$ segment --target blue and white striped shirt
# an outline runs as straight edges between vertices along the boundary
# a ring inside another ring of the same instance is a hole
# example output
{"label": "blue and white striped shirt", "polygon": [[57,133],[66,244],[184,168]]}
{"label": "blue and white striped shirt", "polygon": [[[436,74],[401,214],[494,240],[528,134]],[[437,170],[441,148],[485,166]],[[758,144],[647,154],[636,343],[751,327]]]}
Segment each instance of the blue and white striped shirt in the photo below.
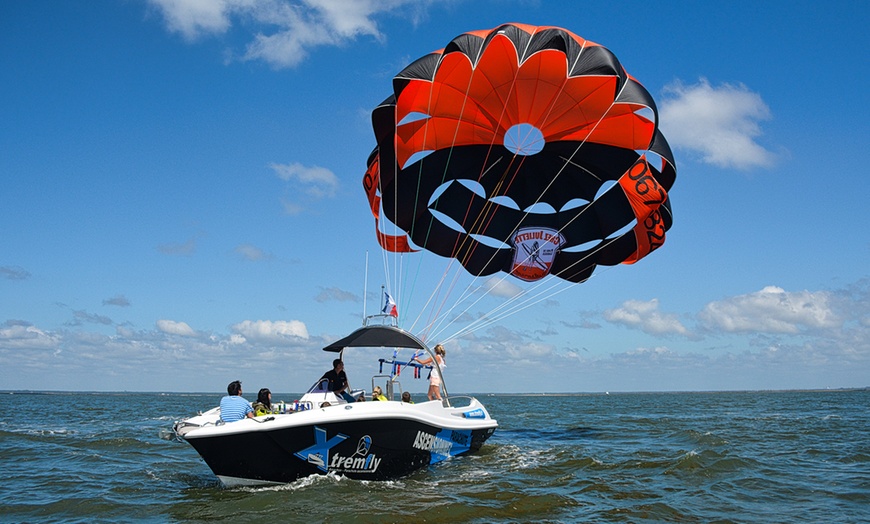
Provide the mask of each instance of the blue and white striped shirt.
{"label": "blue and white striped shirt", "polygon": [[220,405],[221,420],[225,422],[234,422],[246,418],[247,413],[253,413],[253,410],[250,403],[242,397],[237,395],[236,396],[228,395],[222,398]]}

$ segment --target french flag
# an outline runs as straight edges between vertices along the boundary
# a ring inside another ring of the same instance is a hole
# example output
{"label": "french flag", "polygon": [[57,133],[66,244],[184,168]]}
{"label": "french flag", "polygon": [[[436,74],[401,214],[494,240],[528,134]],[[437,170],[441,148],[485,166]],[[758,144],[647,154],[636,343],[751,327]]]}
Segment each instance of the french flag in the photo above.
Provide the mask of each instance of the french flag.
{"label": "french flag", "polygon": [[385,296],[385,303],[384,307],[382,311],[383,314],[387,314],[394,317],[398,317],[397,305],[393,299],[388,293],[384,292]]}

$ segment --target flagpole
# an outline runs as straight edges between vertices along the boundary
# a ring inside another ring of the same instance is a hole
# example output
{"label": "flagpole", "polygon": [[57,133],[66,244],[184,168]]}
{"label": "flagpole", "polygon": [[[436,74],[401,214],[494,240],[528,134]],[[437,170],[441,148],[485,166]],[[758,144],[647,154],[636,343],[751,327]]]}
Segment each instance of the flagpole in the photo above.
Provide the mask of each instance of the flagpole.
{"label": "flagpole", "polygon": [[366,310],[367,288],[368,261],[368,251],[366,251],[365,262],[364,288],[363,312],[362,319],[364,326],[366,322]]}

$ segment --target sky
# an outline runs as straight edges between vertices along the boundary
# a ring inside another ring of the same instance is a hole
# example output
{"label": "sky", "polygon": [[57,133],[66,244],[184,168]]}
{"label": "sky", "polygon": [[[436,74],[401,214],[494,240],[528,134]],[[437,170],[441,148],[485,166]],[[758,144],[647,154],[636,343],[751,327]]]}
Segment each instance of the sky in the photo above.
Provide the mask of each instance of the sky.
{"label": "sky", "polygon": [[[96,0],[88,2],[33,1],[0,3],[0,390],[222,392],[231,380],[241,379],[247,391],[302,392],[329,368],[334,355],[320,349],[362,325],[362,315],[378,313],[384,285],[398,298],[401,326],[416,333],[423,302],[436,288],[446,260],[424,254],[399,261],[420,277],[402,288],[383,271],[392,261],[381,253],[361,181],[373,146],[370,111],[391,93],[391,78],[408,64],[467,31],[493,28],[508,22],[560,26],[610,49],[657,100],[662,131],[675,152],[678,175],[670,195],[675,219],[664,246],[634,265],[600,268],[591,279],[463,336],[451,337],[466,316],[479,317],[528,286],[517,279],[476,279],[455,275],[470,290],[489,289],[491,294],[464,310],[445,311],[448,391],[485,393],[750,390],[870,387],[870,242],[864,160],[870,128],[861,100],[867,94],[870,3],[849,2],[446,0]],[[368,389],[380,355],[376,350],[348,350],[345,355],[351,385]],[[426,381],[403,378],[404,390],[426,392]]]}

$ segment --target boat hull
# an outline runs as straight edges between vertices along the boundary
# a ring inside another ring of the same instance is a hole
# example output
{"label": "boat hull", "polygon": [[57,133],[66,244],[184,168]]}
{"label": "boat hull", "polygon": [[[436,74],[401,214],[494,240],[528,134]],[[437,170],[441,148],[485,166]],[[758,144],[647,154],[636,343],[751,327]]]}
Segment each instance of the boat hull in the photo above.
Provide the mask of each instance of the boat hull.
{"label": "boat hull", "polygon": [[[391,402],[352,406],[337,406],[289,415],[277,415],[198,429],[181,434],[196,450],[219,479],[228,486],[270,483],[288,483],[310,475],[331,473],[362,480],[386,480],[401,477],[450,457],[477,451],[494,432],[498,424],[480,407],[460,409],[450,408],[450,414],[438,413],[440,406],[414,408],[406,404]],[[481,418],[466,418],[469,412]]]}

